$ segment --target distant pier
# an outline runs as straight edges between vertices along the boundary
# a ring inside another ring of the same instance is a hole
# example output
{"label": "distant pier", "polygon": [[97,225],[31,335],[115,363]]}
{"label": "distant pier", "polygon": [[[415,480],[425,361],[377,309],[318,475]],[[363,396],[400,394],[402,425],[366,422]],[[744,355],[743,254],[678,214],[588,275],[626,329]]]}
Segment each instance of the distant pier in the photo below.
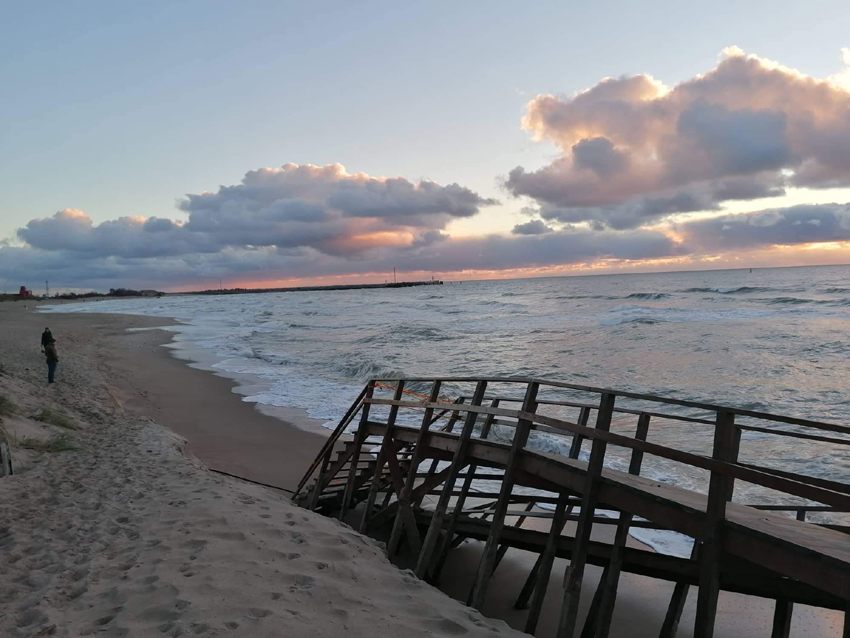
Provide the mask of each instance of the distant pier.
{"label": "distant pier", "polygon": [[208,295],[218,295],[264,293],[299,292],[326,291],[333,291],[369,289],[402,288],[424,286],[443,285],[443,280],[428,280],[427,281],[395,282],[372,284],[352,284],[317,286],[309,286],[274,288],[256,289],[237,288],[225,289],[215,289],[177,294]]}

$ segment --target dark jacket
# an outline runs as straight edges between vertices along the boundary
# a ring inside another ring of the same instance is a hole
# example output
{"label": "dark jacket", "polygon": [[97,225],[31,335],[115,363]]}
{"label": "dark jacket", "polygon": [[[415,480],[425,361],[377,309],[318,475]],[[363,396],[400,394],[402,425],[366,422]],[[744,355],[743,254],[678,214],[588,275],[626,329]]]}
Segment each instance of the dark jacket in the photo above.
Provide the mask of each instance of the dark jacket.
{"label": "dark jacket", "polygon": [[52,334],[50,331],[46,331],[42,333],[41,338],[41,345],[43,348],[47,346],[50,342],[53,339]]}
{"label": "dark jacket", "polygon": [[59,360],[55,345],[50,343],[45,346],[45,353],[48,363],[58,363]]}

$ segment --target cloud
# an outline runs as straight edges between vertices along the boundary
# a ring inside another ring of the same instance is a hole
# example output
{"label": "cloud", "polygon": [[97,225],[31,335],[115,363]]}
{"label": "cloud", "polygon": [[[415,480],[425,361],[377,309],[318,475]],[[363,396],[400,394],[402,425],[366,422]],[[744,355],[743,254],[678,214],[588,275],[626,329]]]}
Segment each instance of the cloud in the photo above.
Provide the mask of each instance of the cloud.
{"label": "cloud", "polygon": [[569,98],[541,94],[529,102],[523,124],[536,139],[556,143],[561,155],[549,165],[532,172],[518,166],[508,173],[505,186],[514,196],[530,196],[551,213],[549,219],[590,222],[615,228],[634,228],[679,212],[718,209],[725,201],[754,199],[783,194],[787,186],[826,188],[850,186],[850,85],[842,86],[837,77],[821,80],[733,48],[726,49],[719,64],[707,72],[670,88],[649,75],[604,79],[595,86]]}
{"label": "cloud", "polygon": [[656,259],[682,254],[682,246],[662,233],[651,231],[595,231],[570,229],[542,234],[453,238],[433,230],[409,245],[376,247],[359,254],[327,254],[312,248],[280,249],[273,247],[228,247],[215,252],[149,257],[100,256],[85,252],[37,249],[29,246],[0,248],[0,275],[14,281],[31,282],[49,279],[52,287],[65,287],[103,289],[116,286],[169,288],[176,285],[206,287],[220,277],[228,281],[271,281],[293,278],[312,278],[387,272],[397,266],[401,272],[428,272],[443,273],[473,270],[501,270],[566,266],[605,259],[620,260]]}
{"label": "cloud", "polygon": [[187,196],[177,207],[189,216],[185,223],[154,217],[124,217],[95,225],[84,211],[65,209],[48,218],[32,220],[18,232],[18,237],[33,248],[79,252],[101,257],[144,258],[218,252],[227,247],[271,247],[287,249],[309,248],[330,254],[354,253],[381,245],[397,245],[400,241],[411,242],[445,228],[452,219],[468,217],[497,202],[456,184],[444,186],[426,180],[415,184],[403,178],[377,178],[362,174],[351,175],[339,164],[324,166],[286,164],[280,169],[266,168],[248,172],[239,185],[219,187],[218,192]]}
{"label": "cloud", "polygon": [[741,214],[723,216],[680,224],[677,228],[690,252],[725,252],[746,250],[776,245],[795,245],[831,242],[850,242],[850,203],[846,204],[801,205],[780,209],[773,209]]}
{"label": "cloud", "polygon": [[538,235],[553,232],[553,229],[545,224],[542,220],[536,219],[525,223],[516,225],[512,230],[512,234],[523,235]]}

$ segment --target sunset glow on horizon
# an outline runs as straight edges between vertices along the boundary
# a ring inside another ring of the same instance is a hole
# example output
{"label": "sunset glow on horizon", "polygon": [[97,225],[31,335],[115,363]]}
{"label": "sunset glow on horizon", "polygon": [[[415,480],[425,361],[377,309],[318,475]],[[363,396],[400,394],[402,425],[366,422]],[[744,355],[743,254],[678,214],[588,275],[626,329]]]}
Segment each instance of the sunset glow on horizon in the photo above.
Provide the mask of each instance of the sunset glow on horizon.
{"label": "sunset glow on horizon", "polygon": [[[58,111],[20,128],[11,145],[0,236],[0,278],[25,284],[51,279],[56,290],[101,289],[118,286],[179,291],[211,287],[265,287],[383,281],[394,268],[406,279],[485,279],[697,269],[850,263],[850,47],[836,39],[822,54],[833,61],[818,72],[801,69],[806,59],[791,49],[782,56],[750,52],[743,30],[730,28],[721,42],[702,42],[676,66],[659,51],[640,59],[649,67],[636,71],[627,56],[572,71],[557,70],[534,80],[534,91],[510,89],[516,95],[502,98],[507,115],[491,121],[487,113],[503,112],[498,99],[475,104],[495,84],[505,90],[524,74],[445,85],[434,120],[421,99],[397,97],[401,87],[415,95],[406,75],[394,82],[364,77],[360,88],[382,96],[370,109],[348,113],[361,95],[350,85],[331,101],[320,99],[314,88],[327,82],[319,72],[288,76],[287,88],[325,115],[284,121],[261,103],[221,111],[213,100],[197,105],[199,118],[210,117],[191,145],[178,141],[194,124],[176,104],[167,113],[182,122],[175,129],[166,119],[146,120],[145,111],[163,104],[143,95],[134,106],[102,111],[124,79],[98,80],[99,116],[87,141],[101,143],[102,153],[74,149],[75,163],[62,146]],[[20,108],[42,102],[28,78],[52,71],[33,56],[27,78],[7,72],[6,85],[19,88]],[[366,73],[364,61],[392,65],[395,61],[352,53],[350,58],[335,56],[333,70]],[[231,135],[223,124],[243,115],[239,136],[252,140],[233,161],[223,147]],[[447,50],[482,73],[495,63],[484,54],[461,54],[461,40],[445,39]],[[286,53],[276,59],[259,36],[251,50],[282,73],[289,73]],[[146,84],[155,85],[158,77],[148,61],[128,52]],[[101,45],[84,37],[68,56],[94,55]],[[13,45],[34,55],[39,38],[25,28],[34,41],[16,35]],[[47,189],[33,179],[43,161],[53,162]],[[426,58],[400,44],[400,50],[430,73]],[[175,48],[173,55],[203,67],[203,61]],[[225,50],[220,65],[237,62],[240,52]],[[71,86],[63,99],[76,105],[83,97]],[[109,118],[124,118],[125,126],[107,133]],[[122,161],[128,166],[120,180],[109,176]],[[21,20],[35,29],[34,16],[22,10]],[[136,125],[148,127],[144,138],[133,132]],[[175,203],[144,208],[153,199]],[[63,181],[65,173],[78,175],[75,183]]]}

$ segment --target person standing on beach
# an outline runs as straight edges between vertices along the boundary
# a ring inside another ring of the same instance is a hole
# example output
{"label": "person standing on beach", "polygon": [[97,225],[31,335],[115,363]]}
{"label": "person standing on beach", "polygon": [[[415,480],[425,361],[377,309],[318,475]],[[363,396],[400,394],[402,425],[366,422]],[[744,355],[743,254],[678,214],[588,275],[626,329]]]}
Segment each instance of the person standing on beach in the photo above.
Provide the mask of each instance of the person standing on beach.
{"label": "person standing on beach", "polygon": [[41,344],[42,350],[44,353],[44,350],[53,338],[52,334],[49,328],[47,326],[41,336]]}
{"label": "person standing on beach", "polygon": [[55,345],[56,343],[55,339],[51,338],[47,345],[45,346],[44,351],[46,357],[48,368],[48,383],[52,385],[55,381],[55,374],[59,359]]}

